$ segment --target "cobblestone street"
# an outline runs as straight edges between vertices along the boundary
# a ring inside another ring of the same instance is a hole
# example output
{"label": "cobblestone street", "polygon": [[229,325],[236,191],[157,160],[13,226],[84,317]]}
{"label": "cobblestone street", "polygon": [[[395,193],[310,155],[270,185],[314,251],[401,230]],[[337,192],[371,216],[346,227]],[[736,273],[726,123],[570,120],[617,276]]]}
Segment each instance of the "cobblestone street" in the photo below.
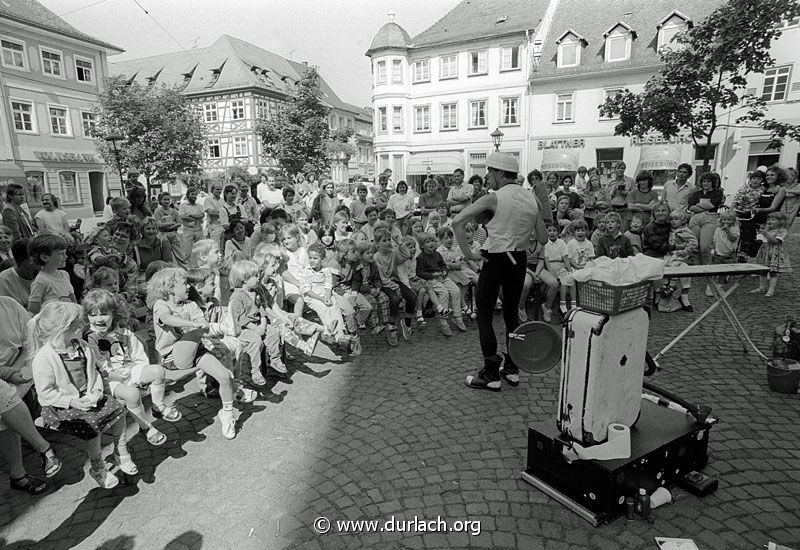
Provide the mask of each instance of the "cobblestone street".
{"label": "cobblestone street", "polygon": [[[800,426],[797,421],[800,397],[769,392],[764,364],[753,354],[744,354],[719,310],[661,359],[663,370],[650,379],[687,399],[709,404],[722,422],[711,430],[710,461],[705,472],[719,477],[719,490],[703,500],[676,489],[677,501],[654,511],[654,522],[618,520],[597,529],[519,478],[525,460],[527,424],[553,418],[557,400],[558,368],[539,376],[525,375],[519,388],[504,386],[501,394],[469,390],[462,379],[479,365],[479,349],[474,326],[444,342],[432,323],[394,350],[370,338],[363,356],[349,363],[326,362],[295,363],[291,384],[277,383],[269,396],[241,409],[238,438],[226,442],[213,418],[219,403],[200,397],[192,377],[173,386],[172,393],[185,419],[162,427],[171,440],[163,447],[150,447],[140,435],[130,445],[142,473],[129,486],[103,492],[82,469],[85,457],[77,442],[55,433],[47,434],[66,463],[47,495],[37,498],[9,491],[6,465],[0,466],[0,548],[168,549],[387,548],[656,548],[653,536],[691,537],[701,549],[758,548],[770,541],[800,547]],[[734,307],[757,344],[768,354],[773,330],[786,314],[797,312],[798,270],[780,281],[776,298],[750,297],[755,280],[745,280],[733,298]],[[410,520],[480,520],[480,533],[338,532],[336,520]],[[692,293],[697,313],[653,314],[648,348],[657,352],[708,304],[698,280]],[[330,534],[319,535],[311,527],[318,516],[335,522]],[[25,461],[32,473],[40,471],[36,457],[28,450]],[[786,244],[796,251],[800,242],[796,232]],[[793,264],[800,267],[800,255],[793,253]]]}

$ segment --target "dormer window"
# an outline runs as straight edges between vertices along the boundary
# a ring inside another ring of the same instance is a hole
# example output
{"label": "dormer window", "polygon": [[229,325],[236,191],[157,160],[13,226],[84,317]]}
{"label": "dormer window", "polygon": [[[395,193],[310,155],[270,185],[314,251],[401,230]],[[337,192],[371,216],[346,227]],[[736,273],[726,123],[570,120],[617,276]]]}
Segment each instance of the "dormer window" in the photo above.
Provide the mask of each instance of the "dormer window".
{"label": "dormer window", "polygon": [[216,69],[212,69],[211,72],[211,77],[209,82],[206,86],[206,87],[210,87],[214,85],[218,80],[221,74],[221,72],[224,66],[224,62],[223,65]]}
{"label": "dormer window", "polygon": [[160,68],[160,70],[155,73],[155,74],[151,76],[146,78],[147,86],[151,87],[155,84],[162,70]]}
{"label": "dormer window", "polygon": [[623,22],[619,22],[604,33],[605,43],[605,62],[612,62],[623,61],[630,58],[631,52],[632,41],[636,36],[635,31]]}
{"label": "dormer window", "polygon": [[665,18],[657,25],[658,35],[658,49],[671,44],[676,35],[693,27],[693,22],[687,16],[676,10]]}
{"label": "dormer window", "polygon": [[182,74],[183,78],[184,78],[183,83],[184,87],[188,85],[190,82],[193,76],[193,74],[197,67],[197,65],[195,65],[192,69],[191,71]]}
{"label": "dormer window", "polygon": [[573,30],[569,29],[561,35],[561,37],[555,41],[558,46],[557,61],[558,68],[574,67],[580,65],[581,55],[581,51],[583,47],[587,43],[585,39]]}

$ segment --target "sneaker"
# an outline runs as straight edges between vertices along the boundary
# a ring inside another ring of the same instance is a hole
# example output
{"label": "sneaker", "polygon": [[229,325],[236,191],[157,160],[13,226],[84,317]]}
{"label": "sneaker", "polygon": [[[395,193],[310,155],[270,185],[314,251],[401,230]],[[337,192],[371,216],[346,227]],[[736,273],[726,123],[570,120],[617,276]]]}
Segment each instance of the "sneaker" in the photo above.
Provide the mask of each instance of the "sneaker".
{"label": "sneaker", "polygon": [[363,348],[362,350],[362,346],[359,335],[355,335],[351,337],[350,348],[350,355],[356,357],[362,354]]}
{"label": "sneaker", "polygon": [[542,304],[541,308],[543,321],[547,323],[551,323],[551,311],[549,307],[548,308],[546,304]]}
{"label": "sneaker", "polygon": [[375,336],[379,335],[385,330],[386,326],[382,324],[379,324],[373,329],[372,334]]}
{"label": "sneaker", "polygon": [[501,392],[501,383],[499,378],[495,379],[488,374],[485,369],[481,369],[476,376],[467,376],[465,382],[468,387],[475,389],[482,389],[497,392]]}
{"label": "sneaker", "polygon": [[713,297],[714,295],[710,285],[707,285],[705,289],[705,295],[708,297]]}
{"label": "sneaker", "polygon": [[447,337],[451,337],[453,334],[449,325],[449,324],[446,319],[442,318],[440,321],[440,325],[442,333]]}
{"label": "sneaker", "polygon": [[528,318],[527,314],[525,310],[525,309],[520,308],[518,311],[518,315],[520,323],[524,323],[527,322]]}
{"label": "sneaker", "polygon": [[455,315],[452,320],[453,324],[457,327],[459,331],[463,332],[467,332],[467,327],[465,325],[461,316]]}
{"label": "sneaker", "polygon": [[119,479],[110,472],[104,461],[96,467],[94,465],[90,467],[89,474],[97,483],[102,489],[111,489],[115,487],[119,484]]}
{"label": "sneaker", "polygon": [[235,401],[242,403],[251,403],[257,399],[259,393],[254,390],[246,388],[240,388],[236,394]]}
{"label": "sneaker", "polygon": [[260,371],[255,371],[251,373],[251,379],[252,383],[258,386],[262,386],[266,385],[266,379]]}
{"label": "sneaker", "polygon": [[398,345],[398,338],[397,331],[395,327],[391,327],[387,332],[387,340],[390,346],[394,347]]}
{"label": "sneaker", "polygon": [[400,324],[401,328],[402,336],[404,340],[409,341],[411,336],[412,331],[411,327],[407,324],[408,319],[403,319],[405,320],[401,320]]}
{"label": "sneaker", "polygon": [[500,377],[510,385],[514,387],[518,386],[520,382],[519,371],[518,367],[515,365],[508,354],[504,354],[504,359],[503,366],[500,367],[499,372]]}
{"label": "sneaker", "polygon": [[220,421],[222,433],[225,438],[229,440],[235,438],[236,434],[235,423],[235,419],[232,411],[220,410],[217,415]]}

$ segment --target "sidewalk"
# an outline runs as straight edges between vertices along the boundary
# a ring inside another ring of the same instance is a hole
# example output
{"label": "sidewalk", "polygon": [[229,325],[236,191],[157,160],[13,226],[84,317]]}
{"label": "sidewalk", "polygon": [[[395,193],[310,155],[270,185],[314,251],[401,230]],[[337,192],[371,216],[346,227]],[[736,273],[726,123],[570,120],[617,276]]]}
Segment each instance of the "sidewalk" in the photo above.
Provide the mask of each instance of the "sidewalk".
{"label": "sidewalk", "polygon": [[[524,375],[518,389],[504,385],[501,394],[469,390],[462,380],[478,367],[480,354],[475,326],[445,341],[433,322],[395,349],[367,337],[364,354],[352,363],[293,363],[292,384],[277,383],[271,396],[243,408],[236,440],[226,441],[213,417],[220,402],[199,397],[192,377],[174,398],[185,417],[180,423],[161,425],[170,440],[164,447],[151,447],[138,435],[129,445],[142,473],[132,486],[102,492],[83,471],[84,458],[77,441],[54,435],[55,447],[66,463],[47,495],[35,498],[8,489],[6,465],[0,465],[0,548],[158,549],[397,548],[518,548],[655,549],[654,536],[693,538],[700,549],[759,548],[770,540],[800,549],[800,397],[769,392],[765,366],[756,355],[744,353],[719,309],[662,358],[662,370],[651,380],[687,399],[709,404],[721,421],[711,432],[707,473],[720,477],[718,491],[702,500],[676,489],[677,501],[654,511],[654,523],[617,521],[597,529],[519,478],[525,460],[528,423],[555,419],[559,369],[538,376]],[[796,272],[781,279],[775,298],[748,295],[756,280],[744,282],[731,301],[757,345],[769,355],[773,329],[786,315],[799,310],[800,252],[791,253]],[[698,279],[692,292],[696,313],[653,314],[649,343],[650,352],[658,351],[704,308],[703,284]],[[378,526],[346,526],[361,532],[341,533],[338,520],[379,520]],[[413,521],[401,527],[440,529],[439,516],[448,532],[397,532],[397,521]],[[320,516],[332,522],[330,533],[319,535],[312,527]],[[41,468],[30,452],[25,459],[32,474]],[[800,235],[791,235],[788,248],[800,249]],[[367,527],[384,527],[383,532],[366,532]]]}

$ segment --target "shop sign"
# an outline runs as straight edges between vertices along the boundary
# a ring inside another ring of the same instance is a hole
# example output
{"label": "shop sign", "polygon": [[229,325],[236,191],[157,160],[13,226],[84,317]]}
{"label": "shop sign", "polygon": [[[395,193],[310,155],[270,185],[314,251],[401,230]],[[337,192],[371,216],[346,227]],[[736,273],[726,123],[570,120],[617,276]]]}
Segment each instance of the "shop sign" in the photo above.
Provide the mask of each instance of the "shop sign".
{"label": "shop sign", "polygon": [[651,145],[693,143],[691,134],[683,133],[669,138],[664,138],[664,136],[660,134],[651,134],[639,137],[635,136],[631,136],[631,146],[638,146]]}
{"label": "shop sign", "polygon": [[59,152],[38,151],[34,151],[34,156],[41,161],[56,162],[68,162],[99,164],[97,157],[93,154],[83,153]]}
{"label": "shop sign", "polygon": [[581,138],[571,138],[567,139],[539,140],[537,144],[539,150],[546,149],[564,149],[581,148],[585,147],[585,139]]}

